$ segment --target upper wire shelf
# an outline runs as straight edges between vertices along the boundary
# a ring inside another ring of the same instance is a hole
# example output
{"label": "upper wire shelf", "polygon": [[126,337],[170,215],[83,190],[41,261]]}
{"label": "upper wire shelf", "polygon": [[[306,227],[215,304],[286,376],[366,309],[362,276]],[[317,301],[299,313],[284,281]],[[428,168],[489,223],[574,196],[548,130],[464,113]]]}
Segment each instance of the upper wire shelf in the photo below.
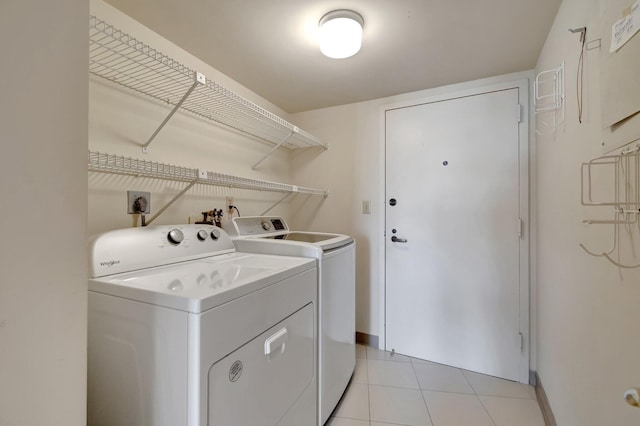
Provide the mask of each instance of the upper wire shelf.
{"label": "upper wire shelf", "polygon": [[99,152],[88,151],[88,169],[92,171],[128,175],[202,184],[242,189],[265,191],[318,196],[328,196],[328,192],[325,190],[274,182],[270,181],[240,177],[185,167]]}
{"label": "upper wire shelf", "polygon": [[[277,148],[292,149],[310,147],[322,147],[326,149],[327,145],[314,136],[261,107],[208,79],[203,74],[191,69],[123,32],[95,16],[90,16],[89,72],[95,75],[139,93],[173,106],[172,110],[164,121],[143,147],[143,152],[178,108],[198,116],[229,127],[267,142],[275,147],[267,156]],[[255,167],[264,160],[264,158],[253,166]]]}

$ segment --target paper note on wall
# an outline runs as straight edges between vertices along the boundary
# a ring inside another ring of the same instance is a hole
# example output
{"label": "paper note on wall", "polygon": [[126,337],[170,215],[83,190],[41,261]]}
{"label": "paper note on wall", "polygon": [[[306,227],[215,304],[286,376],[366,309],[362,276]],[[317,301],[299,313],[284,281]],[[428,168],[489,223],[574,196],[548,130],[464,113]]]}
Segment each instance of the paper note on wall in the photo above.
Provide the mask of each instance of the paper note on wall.
{"label": "paper note on wall", "polygon": [[632,6],[629,12],[621,19],[615,22],[612,27],[612,32],[610,52],[615,52],[625,45],[640,29],[640,0],[637,0]]}
{"label": "paper note on wall", "polygon": [[[612,52],[608,49],[602,49],[600,57],[600,68],[601,78],[600,82],[601,96],[602,127],[611,130],[611,135],[607,129],[607,145],[613,144],[613,139],[620,137],[622,129],[627,132],[631,122],[636,134],[636,123],[640,124],[640,35],[626,31],[629,38],[618,50]],[[627,17],[631,16],[635,23],[635,28],[640,28],[640,0],[603,0],[606,5],[600,18],[602,41],[602,46],[615,46],[616,42],[611,40],[614,36],[611,26],[621,22],[621,16]],[[622,43],[624,37],[618,40]],[[623,36],[624,31],[618,33]]]}

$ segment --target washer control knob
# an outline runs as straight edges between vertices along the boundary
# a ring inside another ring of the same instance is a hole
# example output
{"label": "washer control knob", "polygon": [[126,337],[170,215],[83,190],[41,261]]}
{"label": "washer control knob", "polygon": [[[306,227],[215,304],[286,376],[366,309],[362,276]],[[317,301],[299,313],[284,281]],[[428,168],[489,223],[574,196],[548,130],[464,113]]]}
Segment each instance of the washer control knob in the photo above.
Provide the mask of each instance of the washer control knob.
{"label": "washer control knob", "polygon": [[207,239],[208,235],[206,231],[204,230],[199,230],[197,234],[197,238],[201,241],[205,241]]}
{"label": "washer control knob", "polygon": [[216,229],[213,229],[211,232],[211,237],[213,240],[217,240],[220,236],[220,231]]}
{"label": "washer control knob", "polygon": [[266,231],[270,229],[271,227],[271,226],[270,222],[266,221],[263,221],[262,224],[262,228]]}
{"label": "washer control knob", "polygon": [[182,231],[178,229],[173,229],[168,233],[167,237],[169,241],[170,242],[174,244],[179,244],[183,241],[184,237],[184,235]]}

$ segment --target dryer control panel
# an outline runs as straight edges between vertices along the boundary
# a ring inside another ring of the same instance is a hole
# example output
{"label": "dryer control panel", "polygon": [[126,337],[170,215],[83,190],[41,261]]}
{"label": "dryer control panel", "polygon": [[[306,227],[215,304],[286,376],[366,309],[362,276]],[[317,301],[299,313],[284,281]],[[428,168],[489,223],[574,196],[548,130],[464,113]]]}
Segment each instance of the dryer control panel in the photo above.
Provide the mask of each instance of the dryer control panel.
{"label": "dryer control panel", "polygon": [[170,225],[130,228],[107,232],[90,238],[90,277],[98,277],[152,267],[159,266],[216,255],[235,252],[235,246],[225,231],[215,226],[198,224],[199,225]]}

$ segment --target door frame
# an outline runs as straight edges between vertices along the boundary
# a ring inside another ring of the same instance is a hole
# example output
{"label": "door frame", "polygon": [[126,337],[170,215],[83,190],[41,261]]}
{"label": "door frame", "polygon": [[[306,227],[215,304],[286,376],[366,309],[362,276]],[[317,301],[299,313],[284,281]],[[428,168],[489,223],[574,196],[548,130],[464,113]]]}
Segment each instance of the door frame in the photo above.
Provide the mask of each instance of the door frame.
{"label": "door frame", "polygon": [[[489,92],[517,88],[520,107],[519,140],[519,203],[520,217],[523,223],[522,236],[519,243],[519,329],[523,336],[522,349],[519,362],[519,382],[528,384],[530,380],[530,363],[532,348],[530,325],[530,239],[532,228],[530,221],[529,178],[530,154],[530,78],[520,78],[494,83],[483,81],[449,87],[442,88],[435,94],[380,106],[380,139],[379,143],[380,161],[380,206],[382,214],[380,216],[379,231],[384,243],[386,236],[386,112],[389,110],[477,95]],[[379,349],[386,349],[386,244],[380,244],[379,260],[380,270],[379,303]],[[518,112],[514,109],[514,115]]]}

